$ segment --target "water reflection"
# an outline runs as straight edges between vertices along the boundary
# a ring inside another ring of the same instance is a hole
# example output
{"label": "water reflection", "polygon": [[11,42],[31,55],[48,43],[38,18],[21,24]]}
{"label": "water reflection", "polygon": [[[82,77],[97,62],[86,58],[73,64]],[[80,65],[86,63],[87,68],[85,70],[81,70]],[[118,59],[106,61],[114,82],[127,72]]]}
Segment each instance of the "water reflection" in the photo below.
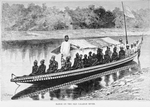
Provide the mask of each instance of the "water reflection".
{"label": "water reflection", "polygon": [[[77,98],[85,95],[95,90],[97,90],[103,87],[100,84],[101,78],[96,78],[98,79],[95,79],[85,82],[75,85],[77,87],[70,88],[74,85],[63,87],[63,88],[52,91],[46,91],[46,92],[42,90],[44,90],[50,88],[50,86],[38,84],[39,85],[33,85],[27,88],[13,96],[12,99],[18,99],[22,98],[27,97],[27,96],[33,100],[47,99],[46,96],[47,93],[49,96],[49,100],[54,100],[52,99],[57,98],[59,100],[71,99],[73,100]],[[40,90],[41,92],[37,94],[36,92],[39,92]]]}

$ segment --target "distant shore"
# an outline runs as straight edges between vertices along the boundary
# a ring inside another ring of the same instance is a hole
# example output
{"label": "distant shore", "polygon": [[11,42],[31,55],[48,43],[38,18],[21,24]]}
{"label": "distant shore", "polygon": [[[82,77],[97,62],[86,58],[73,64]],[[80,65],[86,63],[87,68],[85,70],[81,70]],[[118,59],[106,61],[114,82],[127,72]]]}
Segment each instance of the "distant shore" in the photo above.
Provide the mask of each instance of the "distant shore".
{"label": "distant shore", "polygon": [[[91,38],[111,36],[124,36],[125,34],[125,32],[123,28],[121,29],[114,28],[112,29],[87,29],[71,30],[65,30],[49,31],[2,31],[1,35],[2,35],[1,37],[2,41],[15,41],[32,40],[40,40],[57,39],[63,39],[64,35],[70,35],[68,36],[72,39],[74,39]],[[128,36],[137,36],[146,35],[150,35],[150,30],[149,28],[147,29],[128,29],[128,33],[127,31]]]}

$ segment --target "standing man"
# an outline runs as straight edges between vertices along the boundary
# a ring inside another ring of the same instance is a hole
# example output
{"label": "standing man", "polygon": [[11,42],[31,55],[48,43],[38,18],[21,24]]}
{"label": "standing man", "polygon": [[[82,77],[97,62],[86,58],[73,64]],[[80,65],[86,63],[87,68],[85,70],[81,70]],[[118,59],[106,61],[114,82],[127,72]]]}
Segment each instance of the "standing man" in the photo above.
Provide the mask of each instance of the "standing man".
{"label": "standing man", "polygon": [[66,58],[66,57],[70,56],[70,51],[71,45],[69,41],[67,40],[69,40],[69,36],[67,34],[64,39],[64,42],[62,42],[60,51],[64,58],[65,60]]}
{"label": "standing man", "polygon": [[135,53],[134,52],[133,44],[131,44],[131,55]]}
{"label": "standing man", "polygon": [[79,46],[74,45],[69,42],[69,36],[67,35],[65,35],[64,40],[64,42],[62,42],[60,51],[61,53],[61,57],[64,57],[62,58],[66,60],[67,59],[65,58],[70,56],[70,52],[71,46],[75,46],[75,47],[79,48]]}
{"label": "standing man", "polygon": [[117,53],[119,53],[121,47],[123,47],[124,50],[125,48],[125,44],[124,44],[122,39],[119,39],[119,43],[121,43],[117,45]]}
{"label": "standing man", "polygon": [[131,54],[131,49],[129,49],[129,45],[127,43],[125,53],[125,57],[129,57]]}
{"label": "standing man", "polygon": [[124,48],[125,44],[124,44],[122,39],[119,39],[120,44],[121,45],[119,46]]}

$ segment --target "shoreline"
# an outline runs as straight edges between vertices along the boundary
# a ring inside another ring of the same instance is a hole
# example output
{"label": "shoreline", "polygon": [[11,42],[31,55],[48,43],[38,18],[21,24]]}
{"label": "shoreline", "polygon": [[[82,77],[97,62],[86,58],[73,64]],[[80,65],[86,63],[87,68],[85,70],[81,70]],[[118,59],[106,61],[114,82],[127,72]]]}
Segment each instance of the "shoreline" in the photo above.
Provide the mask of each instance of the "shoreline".
{"label": "shoreline", "polygon": [[[76,39],[93,38],[97,38],[109,36],[109,37],[114,36],[125,36],[125,34],[124,29],[81,29],[77,30],[66,30],[50,31],[4,31],[0,34],[2,35],[1,38],[2,41],[25,41],[38,40],[36,41],[41,40],[59,40],[63,39],[65,35],[69,35],[70,39]],[[127,32],[128,36],[139,36],[143,35],[145,36],[150,35],[150,30],[148,29],[131,29]]]}
{"label": "shoreline", "polygon": [[147,68],[143,68],[140,72],[139,70],[135,72],[131,75],[124,76],[123,78],[116,80],[118,81],[113,82],[108,86],[101,89],[95,91],[85,96],[78,98],[78,100],[145,100],[149,101],[150,99],[150,77],[149,79],[150,73],[150,69],[148,66]]}

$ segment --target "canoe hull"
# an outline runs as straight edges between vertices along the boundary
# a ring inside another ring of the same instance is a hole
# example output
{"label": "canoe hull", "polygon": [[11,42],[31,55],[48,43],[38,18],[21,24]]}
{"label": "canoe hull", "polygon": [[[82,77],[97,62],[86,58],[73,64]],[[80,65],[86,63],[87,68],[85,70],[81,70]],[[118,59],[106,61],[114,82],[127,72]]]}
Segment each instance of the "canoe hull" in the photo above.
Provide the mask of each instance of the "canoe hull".
{"label": "canoe hull", "polygon": [[78,75],[71,77],[67,77],[63,79],[56,79],[44,81],[38,82],[37,84],[33,84],[33,85],[19,92],[12,97],[13,100],[22,98],[26,97],[30,97],[38,95],[41,93],[49,92],[52,91],[60,89],[64,87],[67,87],[74,84],[78,84],[94,79],[99,78],[106,75],[109,75],[116,72],[128,69],[129,68],[137,67],[137,63],[133,61],[129,62],[128,62],[124,64],[122,64],[112,68],[103,70],[100,71],[95,73],[95,74],[88,73],[84,75],[85,74],[79,75]]}
{"label": "canoe hull", "polygon": [[134,54],[127,58],[125,58],[121,60],[105,64],[89,67],[81,69],[74,70],[68,71],[57,73],[47,74],[38,76],[34,76],[22,77],[14,79],[11,79],[11,82],[26,83],[36,84],[40,84],[44,83],[45,84],[62,83],[70,81],[77,79],[79,79],[90,76],[97,74],[102,73],[106,71],[114,69],[126,64],[127,63],[132,61],[137,55],[137,53]]}
{"label": "canoe hull", "polygon": [[132,61],[133,60],[130,61],[120,65],[114,66],[113,67],[100,70],[96,70],[93,72],[86,73],[77,75],[62,77],[64,78],[59,78],[47,80],[35,81],[34,84],[46,84],[44,85],[48,84],[46,85],[52,85],[53,86],[57,84],[61,84],[76,80],[80,80],[80,79],[88,77],[94,75],[106,72],[107,71],[113,70],[113,69],[121,67],[126,65]]}

